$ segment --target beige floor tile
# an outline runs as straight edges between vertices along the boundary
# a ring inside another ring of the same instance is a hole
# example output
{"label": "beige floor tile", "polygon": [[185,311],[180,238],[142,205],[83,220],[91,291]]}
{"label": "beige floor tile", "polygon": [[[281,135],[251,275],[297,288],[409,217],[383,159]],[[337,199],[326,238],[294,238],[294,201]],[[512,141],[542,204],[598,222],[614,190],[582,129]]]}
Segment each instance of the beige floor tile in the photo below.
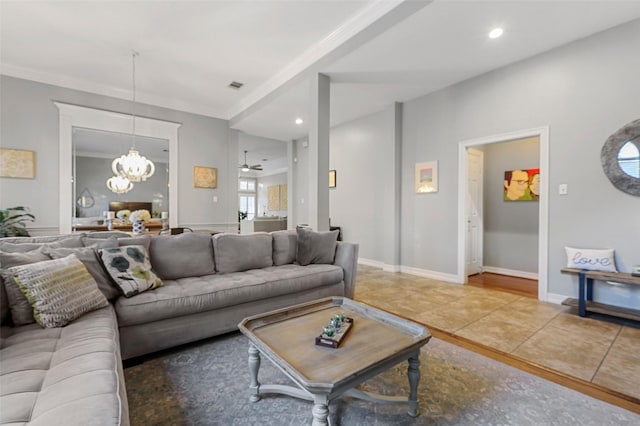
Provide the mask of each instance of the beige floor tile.
{"label": "beige floor tile", "polygon": [[537,331],[537,327],[532,327],[529,323],[515,322],[510,319],[496,313],[493,313],[483,318],[482,318],[459,330],[455,334],[475,342],[509,353],[514,350],[532,336]]}
{"label": "beige floor tile", "polygon": [[610,345],[604,342],[585,339],[584,335],[576,334],[569,330],[555,327],[545,327],[537,332],[515,350],[513,354],[533,362],[576,377],[589,381],[593,378]]}
{"label": "beige floor tile", "polygon": [[640,398],[640,364],[637,357],[631,357],[625,354],[617,353],[610,354],[604,360],[601,366],[598,370],[593,380],[593,383],[618,391],[636,398]]}
{"label": "beige floor tile", "polygon": [[551,320],[548,325],[549,328],[562,329],[583,340],[602,343],[610,345],[619,333],[622,326],[612,323],[566,313],[560,313]]}
{"label": "beige floor tile", "polygon": [[518,306],[514,306],[510,304],[490,314],[490,316],[497,320],[501,320],[510,324],[516,324],[535,331],[545,326],[556,316],[562,311],[555,310],[546,310],[536,311],[519,309]]}
{"label": "beige floor tile", "polygon": [[355,299],[421,323],[515,355],[563,373],[586,380],[593,379],[595,383],[635,397],[640,399],[640,330],[590,318],[580,318],[569,307],[543,302],[533,299],[495,290],[459,285],[406,274],[383,272],[373,267],[359,267]]}

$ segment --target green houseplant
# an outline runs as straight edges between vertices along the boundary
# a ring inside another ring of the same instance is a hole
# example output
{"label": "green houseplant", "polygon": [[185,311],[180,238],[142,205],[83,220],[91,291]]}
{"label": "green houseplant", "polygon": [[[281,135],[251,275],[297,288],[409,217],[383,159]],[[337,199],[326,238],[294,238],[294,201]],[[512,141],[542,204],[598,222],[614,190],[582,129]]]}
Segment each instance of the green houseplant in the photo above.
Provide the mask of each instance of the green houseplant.
{"label": "green houseplant", "polygon": [[20,206],[4,209],[0,209],[0,238],[4,237],[25,236],[30,236],[26,228],[26,222],[33,222],[35,218],[32,214],[28,213],[29,209],[25,207]]}

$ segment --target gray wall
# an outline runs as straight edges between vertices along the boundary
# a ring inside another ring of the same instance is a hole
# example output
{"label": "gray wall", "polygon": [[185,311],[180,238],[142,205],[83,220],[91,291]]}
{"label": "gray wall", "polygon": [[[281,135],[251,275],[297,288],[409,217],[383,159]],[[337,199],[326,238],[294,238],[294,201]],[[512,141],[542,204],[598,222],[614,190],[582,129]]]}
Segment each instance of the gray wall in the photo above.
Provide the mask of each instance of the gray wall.
{"label": "gray wall", "polygon": [[[629,271],[632,264],[638,263],[640,234],[638,223],[639,199],[614,188],[603,173],[599,157],[602,146],[607,137],[640,114],[640,61],[637,53],[640,42],[640,20],[630,23],[456,85],[404,104],[403,134],[402,265],[456,274],[457,235],[456,222],[457,200],[457,154],[460,141],[546,125],[550,128],[550,176],[548,268],[549,293],[574,296],[577,292],[576,278],[562,274],[560,270],[566,263],[565,246],[616,249],[616,260],[620,270]],[[416,162],[438,159],[440,191],[427,199],[412,195],[413,166]],[[596,288],[594,296],[604,302],[636,307],[640,305],[640,291],[603,285]],[[569,195],[559,196],[557,190],[559,183],[568,183]]]}
{"label": "gray wall", "polygon": [[[53,101],[62,102],[125,113],[131,113],[131,102],[113,98],[0,75],[0,142],[2,147],[34,150],[36,154],[36,178],[32,180],[1,178],[0,182],[1,206],[29,206],[36,217],[33,227],[38,228],[48,233],[57,232],[59,192],[58,172],[58,110]],[[219,227],[215,225],[232,222],[237,223],[237,137],[229,136],[228,121],[137,103],[136,112],[141,116],[180,123],[178,147],[178,223],[188,226]],[[218,168],[218,189],[193,188],[193,165],[213,167]],[[213,196],[218,196],[218,202],[213,202]]]}
{"label": "gray wall", "polygon": [[503,181],[506,170],[539,168],[539,142],[537,137],[528,139],[487,145],[483,148],[484,154],[483,216],[484,230],[483,246],[484,266],[534,273],[538,273],[538,263],[539,201],[504,201]]}
{"label": "gray wall", "polygon": [[106,180],[113,176],[111,168],[112,159],[91,157],[76,156],[76,199],[83,189],[87,188],[93,197],[95,202],[94,206],[90,208],[77,207],[78,217],[102,217],[102,212],[109,210],[109,202],[121,201],[152,202],[153,213],[157,213],[158,218],[162,211],[169,211],[168,197],[168,167],[166,163],[155,162],[155,173],[144,182],[135,183],[132,190],[124,194],[115,194],[106,187]]}
{"label": "gray wall", "polygon": [[332,128],[330,139],[330,169],[335,169],[337,174],[337,187],[330,190],[330,210],[331,224],[342,228],[343,239],[360,243],[359,257],[378,262],[385,263],[385,229],[389,224],[384,221],[386,209],[393,209],[393,201],[388,199],[391,195],[387,189],[393,186],[392,170],[388,162],[392,159],[388,152],[393,151],[394,114],[392,108],[388,108],[381,112]]}

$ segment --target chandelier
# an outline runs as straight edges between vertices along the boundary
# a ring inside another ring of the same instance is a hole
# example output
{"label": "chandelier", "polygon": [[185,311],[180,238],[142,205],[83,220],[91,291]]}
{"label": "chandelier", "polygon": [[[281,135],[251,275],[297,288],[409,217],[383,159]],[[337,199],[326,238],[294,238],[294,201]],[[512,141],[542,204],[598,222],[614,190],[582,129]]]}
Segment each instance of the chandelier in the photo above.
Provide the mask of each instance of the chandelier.
{"label": "chandelier", "polygon": [[127,178],[120,176],[113,176],[106,181],[106,185],[108,189],[115,193],[120,194],[126,193],[130,191],[133,187],[133,183],[130,182]]}
{"label": "chandelier", "polygon": [[135,59],[138,54],[135,50],[132,54],[133,73],[132,71],[133,89],[132,132],[132,146],[127,154],[114,159],[112,163],[112,171],[117,176],[128,179],[129,182],[138,182],[145,181],[155,173],[155,167],[153,162],[140,155],[135,146],[136,134],[136,116],[135,112],[136,102],[136,82]]}

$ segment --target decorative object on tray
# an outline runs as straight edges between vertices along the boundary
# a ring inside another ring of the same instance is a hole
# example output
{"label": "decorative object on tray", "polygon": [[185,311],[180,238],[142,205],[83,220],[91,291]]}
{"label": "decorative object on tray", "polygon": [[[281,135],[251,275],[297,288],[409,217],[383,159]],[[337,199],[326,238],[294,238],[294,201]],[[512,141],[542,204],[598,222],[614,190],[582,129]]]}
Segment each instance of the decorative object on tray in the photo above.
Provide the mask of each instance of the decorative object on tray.
{"label": "decorative object on tray", "polygon": [[331,317],[327,325],[323,327],[322,334],[315,339],[315,345],[333,348],[337,348],[353,325],[353,319],[345,316],[344,314],[338,314],[332,317]]}

